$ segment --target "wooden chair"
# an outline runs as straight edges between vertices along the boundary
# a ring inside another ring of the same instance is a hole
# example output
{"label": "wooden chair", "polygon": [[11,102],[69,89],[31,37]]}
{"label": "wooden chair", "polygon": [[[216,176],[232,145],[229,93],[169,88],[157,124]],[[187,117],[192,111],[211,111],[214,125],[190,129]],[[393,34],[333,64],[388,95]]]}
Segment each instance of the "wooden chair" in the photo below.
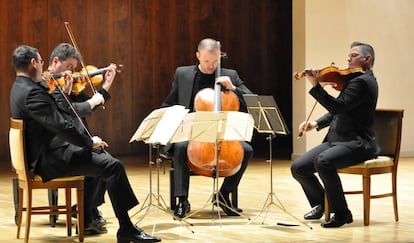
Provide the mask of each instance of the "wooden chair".
{"label": "wooden chair", "polygon": [[[370,221],[370,200],[378,198],[391,197],[393,198],[394,215],[396,221],[398,221],[397,188],[397,172],[400,150],[403,114],[404,110],[400,109],[377,109],[375,113],[374,122],[374,127],[376,139],[381,149],[380,155],[375,159],[367,160],[362,163],[338,170],[338,173],[349,174],[362,175],[362,190],[358,191],[344,191],[344,194],[363,194],[364,218],[364,225],[369,225]],[[391,173],[392,192],[375,195],[371,195],[371,175],[382,174],[386,173]],[[329,206],[325,195],[325,221],[329,220],[330,216]]]}
{"label": "wooden chair", "polygon": [[[25,242],[28,242],[31,222],[31,216],[35,214],[66,214],[67,235],[71,237],[72,229],[72,214],[77,214],[77,223],[79,231],[79,241],[83,242],[84,237],[83,198],[83,184],[84,176],[78,176],[57,178],[43,183],[41,176],[36,175],[34,179],[29,176],[25,154],[24,125],[23,120],[10,118],[10,125],[9,140],[11,157],[11,161],[17,175],[19,188],[18,189],[19,196],[17,222],[17,240],[20,236],[20,232],[22,220],[22,212],[26,210],[26,219]],[[66,196],[65,205],[38,206],[36,207],[32,206],[32,197],[34,189],[50,189],[53,188],[64,188]],[[71,191],[74,187],[77,191],[77,198],[78,210],[72,210],[71,205]],[[23,207],[23,193],[25,190],[26,200],[26,207]]]}

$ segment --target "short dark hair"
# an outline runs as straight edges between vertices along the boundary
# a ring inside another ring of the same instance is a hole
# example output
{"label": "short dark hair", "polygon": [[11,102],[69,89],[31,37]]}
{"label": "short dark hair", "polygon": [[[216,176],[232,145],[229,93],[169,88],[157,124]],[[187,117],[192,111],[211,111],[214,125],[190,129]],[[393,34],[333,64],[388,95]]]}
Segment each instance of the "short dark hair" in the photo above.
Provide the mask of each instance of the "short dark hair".
{"label": "short dark hair", "polygon": [[67,43],[60,43],[60,44],[56,46],[52,52],[50,57],[49,60],[49,65],[52,64],[53,59],[54,57],[58,57],[59,61],[65,61],[67,58],[72,57],[73,57],[79,61],[81,60],[81,56],[79,53],[71,44]]}
{"label": "short dark hair", "polygon": [[12,60],[14,68],[17,71],[27,71],[28,67],[31,62],[33,58],[37,61],[38,61],[38,49],[35,48],[27,45],[23,45],[19,46],[13,51],[12,56]]}
{"label": "short dark hair", "polygon": [[220,50],[221,47],[219,42],[211,38],[206,38],[202,40],[201,40],[198,45],[197,51],[205,50],[209,51]]}
{"label": "short dark hair", "polygon": [[356,46],[360,48],[361,54],[366,56],[368,53],[371,57],[371,66],[375,65],[374,64],[375,58],[375,54],[374,50],[372,46],[366,43],[364,43],[355,41],[351,44],[351,48]]}

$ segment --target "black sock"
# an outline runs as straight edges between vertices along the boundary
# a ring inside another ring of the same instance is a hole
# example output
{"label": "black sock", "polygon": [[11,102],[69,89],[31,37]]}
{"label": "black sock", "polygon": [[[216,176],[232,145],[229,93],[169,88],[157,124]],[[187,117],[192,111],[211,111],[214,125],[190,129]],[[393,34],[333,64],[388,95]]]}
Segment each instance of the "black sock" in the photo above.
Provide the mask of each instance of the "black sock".
{"label": "black sock", "polygon": [[91,209],[91,217],[94,219],[98,218],[99,214],[100,216],[98,209],[95,207]]}
{"label": "black sock", "polygon": [[179,196],[178,199],[179,199],[179,203],[183,203],[183,202],[187,201],[187,197],[185,196]]}
{"label": "black sock", "polygon": [[132,222],[131,221],[127,212],[123,213],[121,213],[118,215],[117,216],[119,223],[120,227],[120,231],[126,231],[134,227]]}

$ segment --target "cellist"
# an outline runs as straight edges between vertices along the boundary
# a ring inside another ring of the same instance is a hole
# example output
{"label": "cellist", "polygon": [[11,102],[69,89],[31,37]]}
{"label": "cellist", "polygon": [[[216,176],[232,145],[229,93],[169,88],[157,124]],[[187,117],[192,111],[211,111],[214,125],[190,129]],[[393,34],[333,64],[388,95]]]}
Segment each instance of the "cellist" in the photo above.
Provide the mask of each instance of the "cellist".
{"label": "cellist", "polygon": [[[219,82],[223,88],[235,93],[240,101],[240,111],[248,111],[241,95],[251,93],[240,78],[236,70],[221,68],[221,76],[216,79],[215,72],[221,57],[221,52],[220,47],[217,41],[211,38],[207,38],[200,41],[197,48],[196,57],[198,61],[197,65],[184,66],[178,67],[175,73],[171,91],[164,101],[161,106],[164,107],[175,105],[182,105],[194,112],[194,99],[199,90],[206,88],[214,88],[215,82]],[[188,200],[189,182],[190,171],[187,162],[187,150],[188,142],[180,142],[166,147],[167,150],[173,154],[174,172],[175,197],[178,198],[178,204],[173,213],[178,217],[183,218],[190,210],[190,204]],[[233,207],[229,197],[230,193],[237,189],[238,185],[247,166],[248,160],[252,157],[253,151],[251,145],[246,142],[242,142],[244,154],[240,170],[235,174],[225,178],[220,190],[221,198],[226,205],[230,206],[234,210],[221,206],[222,210],[229,216],[239,216],[236,212],[243,212],[240,208]]]}

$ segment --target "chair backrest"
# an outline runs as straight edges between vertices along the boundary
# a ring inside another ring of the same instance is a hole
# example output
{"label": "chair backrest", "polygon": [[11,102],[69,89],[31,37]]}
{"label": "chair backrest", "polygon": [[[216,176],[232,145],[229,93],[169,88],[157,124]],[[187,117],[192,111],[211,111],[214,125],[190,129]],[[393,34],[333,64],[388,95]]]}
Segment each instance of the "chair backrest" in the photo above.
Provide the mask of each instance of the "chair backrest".
{"label": "chair backrest", "polygon": [[26,164],[25,150],[24,131],[24,124],[23,120],[18,119],[10,118],[9,142],[10,149],[11,161],[13,168],[14,168],[19,180],[28,181],[29,176],[28,171]]}
{"label": "chair backrest", "polygon": [[400,109],[378,109],[375,111],[374,122],[374,129],[377,142],[381,149],[380,155],[385,155],[394,158],[394,166],[396,167],[398,163],[400,151],[401,142],[402,124],[403,114],[404,110]]}

